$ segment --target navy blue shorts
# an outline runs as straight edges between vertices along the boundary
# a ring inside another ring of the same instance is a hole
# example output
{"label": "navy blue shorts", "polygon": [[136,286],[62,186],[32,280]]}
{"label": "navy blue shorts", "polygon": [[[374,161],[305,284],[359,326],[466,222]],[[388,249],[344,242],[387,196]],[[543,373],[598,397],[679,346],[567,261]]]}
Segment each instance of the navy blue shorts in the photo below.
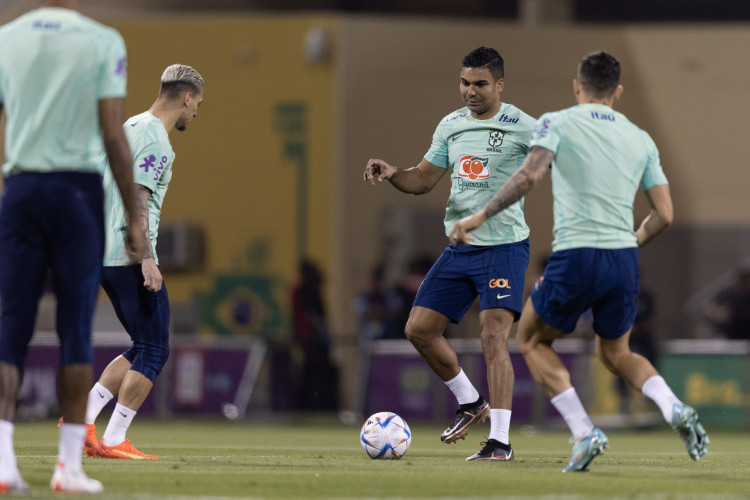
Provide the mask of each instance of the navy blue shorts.
{"label": "navy blue shorts", "polygon": [[542,277],[535,285],[531,293],[531,298],[536,312],[549,325],[565,333],[572,332],[580,315],[591,307],[593,315],[593,327],[596,334],[605,339],[617,339],[630,330],[636,314],[636,300],[639,290],[638,249],[632,248],[610,250],[589,248],[580,248],[554,252],[550,256]]}
{"label": "navy blue shorts", "polygon": [[529,259],[529,243],[527,239],[520,242],[484,247],[459,244],[448,246],[425,277],[417,293],[413,305],[432,309],[448,317],[451,322],[458,323],[478,295],[480,296],[480,310],[495,308],[505,308],[513,311],[516,322],[521,314],[525,274]]}
{"label": "navy blue shorts", "polygon": [[134,343],[123,355],[131,364],[131,369],[144,375],[153,382],[166,362],[169,354],[169,333],[170,311],[166,284],[162,283],[161,289],[157,292],[152,292],[143,287],[144,279],[140,265],[104,267],[102,271],[102,285],[110,300],[118,318]]}
{"label": "navy blue shorts", "polygon": [[49,270],[57,299],[56,326],[61,342],[61,364],[91,363],[93,358],[91,343],[92,319],[97,297],[104,246],[103,200],[102,179],[99,174],[74,172],[35,173],[27,172],[10,176],[5,181],[0,209],[0,360],[22,367],[34,329],[38,304]]}

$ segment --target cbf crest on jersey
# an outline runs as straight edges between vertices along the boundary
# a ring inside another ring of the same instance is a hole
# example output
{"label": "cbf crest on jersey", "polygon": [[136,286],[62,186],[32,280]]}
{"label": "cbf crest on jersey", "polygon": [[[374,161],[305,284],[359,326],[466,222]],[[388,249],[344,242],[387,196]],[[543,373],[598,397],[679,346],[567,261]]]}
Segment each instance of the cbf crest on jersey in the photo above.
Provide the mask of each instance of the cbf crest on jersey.
{"label": "cbf crest on jersey", "polygon": [[493,130],[489,132],[488,145],[491,147],[486,150],[489,152],[501,152],[499,149],[503,142],[504,134],[501,130]]}

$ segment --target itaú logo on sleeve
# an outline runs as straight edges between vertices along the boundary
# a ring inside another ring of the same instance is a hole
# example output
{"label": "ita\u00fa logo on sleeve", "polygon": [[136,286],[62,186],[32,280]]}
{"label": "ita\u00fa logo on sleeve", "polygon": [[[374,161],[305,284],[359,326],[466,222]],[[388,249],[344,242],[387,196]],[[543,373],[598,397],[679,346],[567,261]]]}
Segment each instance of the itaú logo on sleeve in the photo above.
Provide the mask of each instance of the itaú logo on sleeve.
{"label": "ita\u00fa logo on sleeve", "polygon": [[490,174],[488,166],[489,161],[489,157],[468,155],[462,157],[459,162],[458,174],[459,176],[473,180],[490,177]]}
{"label": "ita\u00fa logo on sleeve", "polygon": [[511,288],[510,283],[508,279],[500,278],[496,279],[491,279],[489,282],[489,287],[492,288],[505,288],[509,289]]}

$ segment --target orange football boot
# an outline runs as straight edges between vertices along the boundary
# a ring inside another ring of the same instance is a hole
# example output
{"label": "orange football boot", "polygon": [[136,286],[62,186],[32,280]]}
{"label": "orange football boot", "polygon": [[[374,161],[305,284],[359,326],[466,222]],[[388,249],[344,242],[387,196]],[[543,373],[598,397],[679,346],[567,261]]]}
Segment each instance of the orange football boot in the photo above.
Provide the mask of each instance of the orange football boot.
{"label": "orange football boot", "polygon": [[84,452],[87,457],[91,457],[95,458],[99,456],[97,454],[98,442],[97,433],[95,424],[86,424],[86,435],[84,445]]}
{"label": "orange football boot", "polygon": [[154,460],[158,459],[158,456],[145,454],[133,446],[129,439],[126,439],[118,445],[112,447],[103,444],[103,438],[96,450],[97,456],[101,458],[124,459],[149,459]]}
{"label": "orange football boot", "polygon": [[[83,449],[85,456],[90,457],[97,458],[98,439],[95,424],[86,424],[86,435],[84,444]],[[62,426],[65,420],[61,417],[58,422],[58,428]]]}

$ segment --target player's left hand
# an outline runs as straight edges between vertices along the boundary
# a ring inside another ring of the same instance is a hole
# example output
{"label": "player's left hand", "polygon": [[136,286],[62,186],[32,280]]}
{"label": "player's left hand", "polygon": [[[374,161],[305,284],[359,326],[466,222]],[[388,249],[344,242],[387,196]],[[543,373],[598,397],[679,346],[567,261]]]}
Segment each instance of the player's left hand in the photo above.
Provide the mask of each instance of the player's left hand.
{"label": "player's left hand", "polygon": [[449,237],[451,244],[461,243],[465,244],[469,244],[474,239],[470,237],[469,238],[468,233],[474,230],[482,224],[483,224],[486,218],[483,210],[470,216],[465,217],[456,222],[449,233]]}
{"label": "player's left hand", "polygon": [[163,280],[160,271],[153,258],[147,258],[143,260],[141,265],[144,278],[143,286],[148,290],[155,293],[161,289]]}

